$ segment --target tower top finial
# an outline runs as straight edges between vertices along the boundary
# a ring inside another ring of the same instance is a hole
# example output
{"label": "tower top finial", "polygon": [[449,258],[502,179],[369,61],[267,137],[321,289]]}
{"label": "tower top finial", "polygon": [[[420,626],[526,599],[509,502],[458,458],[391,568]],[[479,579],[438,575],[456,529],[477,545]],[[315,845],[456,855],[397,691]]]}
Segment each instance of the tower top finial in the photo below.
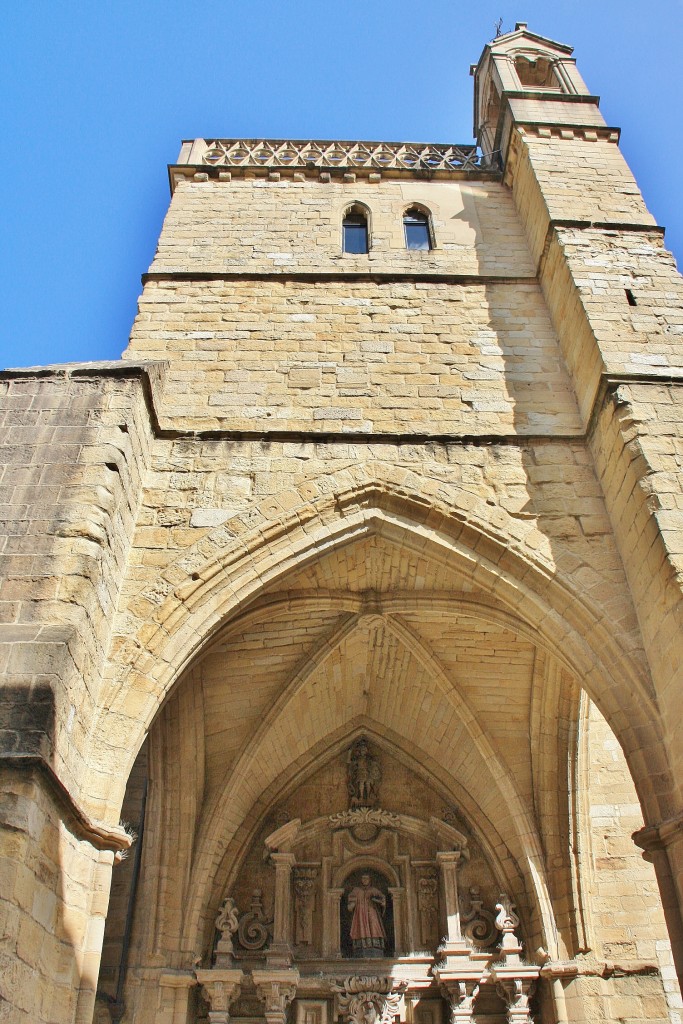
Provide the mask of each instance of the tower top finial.
{"label": "tower top finial", "polygon": [[604,122],[597,108],[597,97],[591,95],[577,70],[571,47],[529,30],[525,21],[515,23],[515,30],[498,36],[486,45],[474,72],[475,84],[475,112],[474,131],[486,164],[505,164],[512,123],[566,126],[605,127]]}

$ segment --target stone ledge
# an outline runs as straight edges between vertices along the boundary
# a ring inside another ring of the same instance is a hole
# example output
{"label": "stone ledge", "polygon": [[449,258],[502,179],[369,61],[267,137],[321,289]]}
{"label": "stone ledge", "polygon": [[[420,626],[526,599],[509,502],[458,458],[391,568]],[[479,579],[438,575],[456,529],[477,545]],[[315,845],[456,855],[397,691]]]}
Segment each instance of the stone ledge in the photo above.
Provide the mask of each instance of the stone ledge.
{"label": "stone ledge", "polygon": [[72,825],[75,835],[80,839],[90,842],[96,849],[109,851],[120,854],[132,846],[132,838],[121,828],[110,828],[92,821],[78,805],[69,791],[46,760],[37,754],[10,753],[0,753],[0,770],[9,770],[23,775],[29,773],[39,775],[55,801]]}

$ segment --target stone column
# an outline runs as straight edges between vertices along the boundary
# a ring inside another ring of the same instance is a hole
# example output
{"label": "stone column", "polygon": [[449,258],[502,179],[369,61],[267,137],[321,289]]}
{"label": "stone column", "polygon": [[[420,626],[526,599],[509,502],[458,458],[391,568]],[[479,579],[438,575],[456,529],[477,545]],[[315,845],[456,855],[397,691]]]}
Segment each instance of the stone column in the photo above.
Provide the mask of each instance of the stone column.
{"label": "stone column", "polygon": [[446,914],[447,931],[446,954],[451,950],[468,949],[462,935],[457,880],[458,868],[461,855],[461,851],[450,851],[446,852],[437,852],[436,859],[440,869],[442,882],[444,902]]}
{"label": "stone column", "polygon": [[186,1024],[187,1019],[189,994],[198,982],[194,974],[188,971],[176,970],[166,970],[159,975],[159,992],[157,1009],[154,1020],[154,1024]]}
{"label": "stone column", "polygon": [[258,998],[264,1002],[266,1024],[286,1024],[288,1007],[296,995],[299,978],[299,970],[291,969],[259,970],[253,970],[253,978]]}
{"label": "stone column", "polygon": [[394,925],[395,953],[399,955],[405,952],[405,926],[406,922],[405,901],[405,889],[402,887],[389,887],[388,891],[391,894],[393,907]]}
{"label": "stone column", "polygon": [[230,1018],[229,1011],[231,1005],[239,996],[244,975],[240,969],[215,969],[200,969],[195,972],[197,980],[202,986],[206,998],[209,1005],[209,1019],[212,1024],[229,1024]]}
{"label": "stone column", "polygon": [[643,858],[653,865],[656,874],[679,983],[683,989],[683,919],[681,913],[683,902],[683,814],[656,825],[647,825],[633,834],[633,840],[642,851]]}
{"label": "stone column", "polygon": [[275,888],[273,938],[272,944],[266,952],[266,958],[269,965],[286,967],[290,965],[292,960],[291,935],[292,904],[291,897],[291,880],[292,868],[296,860],[295,855],[287,852],[273,852],[269,856],[275,867]]}
{"label": "stone column", "polygon": [[324,895],[323,957],[339,958],[341,954],[340,945],[340,901],[344,892],[344,888],[329,888]]}

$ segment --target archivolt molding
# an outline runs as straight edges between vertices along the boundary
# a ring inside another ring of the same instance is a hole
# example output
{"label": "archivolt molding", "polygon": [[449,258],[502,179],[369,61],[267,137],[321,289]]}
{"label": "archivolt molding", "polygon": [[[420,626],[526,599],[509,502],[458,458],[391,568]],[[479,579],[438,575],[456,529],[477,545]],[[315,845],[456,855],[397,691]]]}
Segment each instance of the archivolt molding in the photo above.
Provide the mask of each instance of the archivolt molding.
{"label": "archivolt molding", "polygon": [[[136,601],[136,616],[130,611],[119,615],[98,720],[90,741],[101,750],[111,747],[111,730],[119,733],[131,762],[160,704],[172,684],[229,615],[241,612],[267,586],[334,547],[374,532],[384,533],[451,566],[454,572],[492,595],[533,630],[538,641],[554,652],[561,651],[618,736],[642,791],[643,779],[655,774],[664,792],[669,781],[656,725],[658,717],[650,686],[631,635],[613,637],[613,622],[565,577],[559,579],[550,555],[549,542],[535,527],[498,509],[492,514],[481,499],[462,489],[445,498],[441,484],[381,463],[383,480],[376,477],[377,464],[367,464],[329,475],[265,501],[211,532],[165,570],[159,582]],[[111,777],[104,772],[100,778],[103,798],[117,815],[120,793],[110,801]],[[120,754],[117,750],[116,776],[121,776]],[[596,573],[596,587],[605,580]],[[667,813],[656,805],[654,814]]]}

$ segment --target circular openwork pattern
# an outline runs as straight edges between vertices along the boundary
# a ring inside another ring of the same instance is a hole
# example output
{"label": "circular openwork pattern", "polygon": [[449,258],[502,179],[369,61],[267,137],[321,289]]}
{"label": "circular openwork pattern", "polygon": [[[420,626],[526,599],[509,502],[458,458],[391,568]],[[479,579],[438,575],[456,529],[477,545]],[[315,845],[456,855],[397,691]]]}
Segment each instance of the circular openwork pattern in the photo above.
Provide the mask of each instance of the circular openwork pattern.
{"label": "circular openwork pattern", "polygon": [[481,167],[475,146],[391,143],[289,141],[269,140],[208,140],[199,162],[227,166],[288,167],[302,166],[333,167],[423,170],[475,170]]}

